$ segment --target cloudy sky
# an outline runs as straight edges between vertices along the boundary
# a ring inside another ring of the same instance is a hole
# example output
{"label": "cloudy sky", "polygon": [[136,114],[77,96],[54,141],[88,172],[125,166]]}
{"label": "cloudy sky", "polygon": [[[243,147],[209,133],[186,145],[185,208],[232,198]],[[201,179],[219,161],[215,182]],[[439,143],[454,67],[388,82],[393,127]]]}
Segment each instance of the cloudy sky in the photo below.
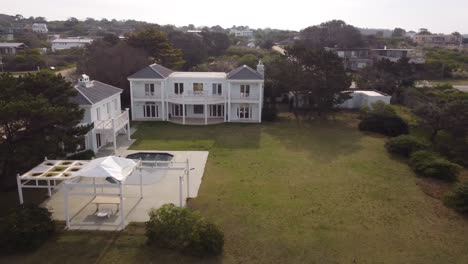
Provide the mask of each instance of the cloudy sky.
{"label": "cloudy sky", "polygon": [[234,25],[247,25],[253,28],[266,27],[297,30],[326,21],[333,19],[342,19],[348,23],[359,27],[376,28],[389,28],[401,27],[407,30],[417,30],[421,28],[428,28],[431,32],[448,33],[455,31],[468,34],[468,0],[319,0],[295,0],[281,1],[247,0],[222,1],[218,0],[22,0],[8,1],[4,0],[1,6],[0,13],[4,13],[9,15],[20,14],[24,16],[45,16],[48,20],[65,19],[72,16],[81,19],[88,17],[99,19],[103,18],[112,19],[132,19],[163,24],[173,24],[178,26],[190,24],[211,26],[216,25],[227,27]]}

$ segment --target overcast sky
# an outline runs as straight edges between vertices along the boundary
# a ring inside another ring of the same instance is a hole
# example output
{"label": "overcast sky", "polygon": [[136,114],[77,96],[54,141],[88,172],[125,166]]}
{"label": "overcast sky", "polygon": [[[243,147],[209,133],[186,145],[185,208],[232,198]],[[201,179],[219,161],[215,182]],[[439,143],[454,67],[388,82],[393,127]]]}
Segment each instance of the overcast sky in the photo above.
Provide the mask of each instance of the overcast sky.
{"label": "overcast sky", "polygon": [[298,0],[276,1],[254,0],[233,0],[229,1],[215,0],[46,0],[16,0],[12,1],[2,0],[0,12],[11,15],[20,14],[27,17],[32,16],[45,16],[48,20],[65,19],[72,16],[81,19],[88,17],[99,19],[103,18],[112,19],[132,19],[163,24],[173,24],[179,26],[190,24],[211,26],[216,25],[227,27],[234,25],[247,25],[253,28],[271,27],[271,28],[299,30],[311,25],[334,19],[341,19],[354,26],[370,28],[385,28],[392,29],[396,27],[401,27],[407,30],[417,30],[422,27],[436,33],[449,33],[456,31],[468,34],[468,0],[319,0]]}

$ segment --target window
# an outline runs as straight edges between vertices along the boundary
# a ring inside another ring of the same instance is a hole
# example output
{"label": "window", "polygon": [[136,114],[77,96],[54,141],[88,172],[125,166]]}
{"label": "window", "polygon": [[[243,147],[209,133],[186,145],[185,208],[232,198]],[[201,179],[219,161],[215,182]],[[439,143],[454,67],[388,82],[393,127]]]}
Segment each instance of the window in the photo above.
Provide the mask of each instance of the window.
{"label": "window", "polygon": [[210,105],[210,116],[213,117],[220,117],[224,116],[224,105]]}
{"label": "window", "polygon": [[[176,117],[179,117],[183,115],[182,106],[182,104],[172,104],[172,115]],[[185,116],[187,113],[187,106],[185,106]]]}
{"label": "window", "polygon": [[96,107],[96,116],[97,120],[101,120],[101,114],[99,106],[97,109]]}
{"label": "window", "polygon": [[218,83],[213,83],[212,86],[212,94],[215,95],[222,95],[222,84]]}
{"label": "window", "polygon": [[155,92],[155,87],[153,83],[146,83],[145,86],[145,96],[154,96]]}
{"label": "window", "polygon": [[238,118],[243,119],[247,119],[251,118],[251,110],[249,106],[240,106],[237,110],[237,114]]}
{"label": "window", "polygon": [[194,114],[203,114],[204,112],[204,105],[195,105],[194,104],[193,109]]}
{"label": "window", "polygon": [[249,97],[250,93],[250,85],[241,85],[240,88],[240,96],[243,97]]}
{"label": "window", "polygon": [[201,94],[203,91],[203,83],[193,83],[193,88],[194,94]]}
{"label": "window", "polygon": [[96,133],[96,144],[97,148],[100,148],[102,145],[101,139],[101,135],[100,133]]}
{"label": "window", "polygon": [[113,102],[115,112],[116,111],[118,110],[117,101],[117,99],[114,99]]}
{"label": "window", "polygon": [[107,114],[110,114],[110,103],[106,103],[106,106]]}
{"label": "window", "polygon": [[148,118],[152,118],[160,116],[159,115],[158,110],[158,106],[153,102],[147,102],[143,107],[143,111],[144,117]]}
{"label": "window", "polygon": [[182,83],[174,83],[174,93],[177,94],[183,94],[184,90],[184,84]]}

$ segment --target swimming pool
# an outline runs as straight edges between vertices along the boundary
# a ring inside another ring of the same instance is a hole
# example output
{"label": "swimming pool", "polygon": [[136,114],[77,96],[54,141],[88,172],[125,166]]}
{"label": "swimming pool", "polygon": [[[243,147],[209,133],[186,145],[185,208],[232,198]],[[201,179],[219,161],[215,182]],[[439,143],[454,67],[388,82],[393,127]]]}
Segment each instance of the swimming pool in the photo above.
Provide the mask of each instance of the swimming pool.
{"label": "swimming pool", "polygon": [[139,152],[131,154],[130,154],[125,157],[127,158],[136,160],[149,161],[159,161],[168,162],[173,160],[174,155],[168,153],[148,152]]}

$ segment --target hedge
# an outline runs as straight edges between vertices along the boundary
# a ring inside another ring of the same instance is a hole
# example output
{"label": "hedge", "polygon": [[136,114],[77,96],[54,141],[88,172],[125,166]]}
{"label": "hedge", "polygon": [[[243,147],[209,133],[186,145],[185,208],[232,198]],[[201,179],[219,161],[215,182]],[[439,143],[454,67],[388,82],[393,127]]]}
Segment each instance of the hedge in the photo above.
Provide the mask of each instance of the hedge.
{"label": "hedge", "polygon": [[468,214],[468,181],[466,181],[457,185],[456,185],[452,192],[448,194],[444,197],[444,204],[447,206],[452,208],[458,212],[466,214]]}
{"label": "hedge", "polygon": [[445,159],[435,152],[421,150],[414,152],[411,156],[410,161],[410,165],[416,173],[422,176],[435,178],[448,181],[456,181],[457,177],[461,170],[461,166],[460,166]]}
{"label": "hedge", "polygon": [[404,120],[398,116],[378,115],[373,114],[365,117],[359,124],[359,130],[374,132],[382,134],[393,137],[405,134],[408,134],[409,130],[408,124]]}
{"label": "hedge", "polygon": [[421,139],[414,136],[408,135],[403,135],[389,139],[385,145],[386,148],[390,153],[400,155],[405,157],[409,157],[412,153],[419,150],[423,150],[429,148],[430,145],[425,141]]}

